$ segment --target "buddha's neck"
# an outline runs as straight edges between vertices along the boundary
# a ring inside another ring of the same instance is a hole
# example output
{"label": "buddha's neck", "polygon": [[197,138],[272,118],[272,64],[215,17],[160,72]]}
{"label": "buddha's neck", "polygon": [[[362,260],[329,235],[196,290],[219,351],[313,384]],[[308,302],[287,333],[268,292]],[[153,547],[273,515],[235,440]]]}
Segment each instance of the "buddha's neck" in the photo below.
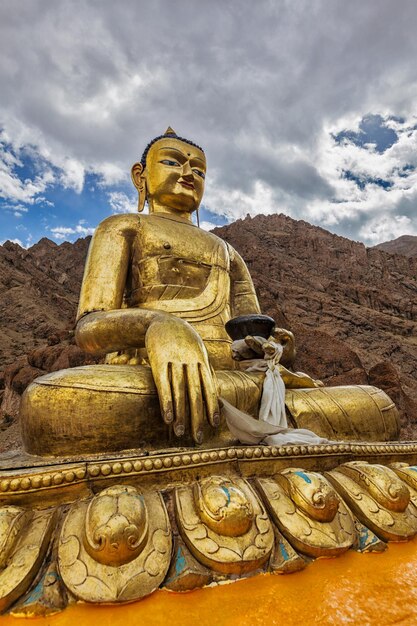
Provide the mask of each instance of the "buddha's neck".
{"label": "buddha's neck", "polygon": [[149,209],[150,214],[160,217],[184,223],[192,224],[192,214],[186,211],[182,211],[165,207],[158,206],[157,208],[150,206]]}

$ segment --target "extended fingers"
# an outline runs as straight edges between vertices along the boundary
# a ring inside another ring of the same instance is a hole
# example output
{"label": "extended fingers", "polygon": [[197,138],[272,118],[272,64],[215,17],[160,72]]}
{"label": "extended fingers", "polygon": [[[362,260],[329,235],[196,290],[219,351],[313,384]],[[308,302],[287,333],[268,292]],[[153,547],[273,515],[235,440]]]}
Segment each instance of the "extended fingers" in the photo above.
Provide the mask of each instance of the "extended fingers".
{"label": "extended fingers", "polygon": [[197,363],[186,366],[187,376],[187,383],[190,412],[191,422],[191,429],[193,438],[196,443],[201,443],[203,439],[204,409],[202,390],[198,363]]}
{"label": "extended fingers", "polygon": [[214,382],[212,374],[206,366],[200,363],[199,366],[200,380],[207,412],[208,422],[214,427],[218,427],[220,422],[220,415],[217,391]]}
{"label": "extended fingers", "polygon": [[160,366],[152,370],[155,384],[157,388],[162,416],[165,423],[168,424],[172,423],[174,417],[173,406],[173,401],[170,380],[169,363],[164,366]]}
{"label": "extended fingers", "polygon": [[186,402],[186,391],[185,387],[186,383],[186,378],[185,369],[183,364],[171,363],[171,386],[175,418],[173,426],[175,434],[180,437],[184,435],[186,426],[187,403]]}
{"label": "extended fingers", "polygon": [[186,365],[179,363],[167,363],[165,366],[160,366],[153,371],[155,384],[158,392],[162,416],[166,424],[173,424],[174,433],[179,437],[185,435],[186,423],[189,410],[191,421],[191,433],[195,443],[201,443],[203,439],[203,429],[206,415],[211,426],[216,427],[220,424],[220,414],[216,389],[211,371],[205,364],[197,363]]}

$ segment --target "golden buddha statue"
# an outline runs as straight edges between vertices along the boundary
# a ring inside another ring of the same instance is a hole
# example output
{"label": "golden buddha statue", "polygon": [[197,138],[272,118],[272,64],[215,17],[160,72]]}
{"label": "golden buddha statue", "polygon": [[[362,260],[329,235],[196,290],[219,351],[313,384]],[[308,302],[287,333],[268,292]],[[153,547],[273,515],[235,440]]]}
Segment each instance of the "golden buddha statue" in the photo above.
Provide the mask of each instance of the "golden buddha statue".
{"label": "golden buddha statue", "polygon": [[[244,372],[232,357],[230,339],[225,330],[225,323],[234,316],[259,313],[260,309],[251,278],[243,260],[231,246],[212,233],[203,231],[192,223],[192,214],[197,211],[203,196],[207,160],[202,149],[189,140],[179,137],[169,128],[165,134],[154,139],[147,147],[141,160],[132,167],[132,179],[139,193],[139,213],[148,201],[149,215],[126,214],[110,216],[98,226],[91,243],[82,284],[76,327],[76,341],[81,348],[89,353],[106,355],[106,364],[85,366],[54,372],[35,380],[25,392],[21,406],[21,419],[25,448],[29,453],[54,456],[140,448],[151,449],[194,444],[226,445],[232,441],[219,407],[219,397],[223,397],[234,406],[256,417],[262,392],[264,372]],[[292,426],[309,429],[328,439],[391,440],[398,437],[398,418],[395,406],[382,391],[370,386],[321,388],[310,376],[290,372],[293,354],[291,334],[283,332],[287,345],[283,355],[282,376],[286,386],[286,405]]]}

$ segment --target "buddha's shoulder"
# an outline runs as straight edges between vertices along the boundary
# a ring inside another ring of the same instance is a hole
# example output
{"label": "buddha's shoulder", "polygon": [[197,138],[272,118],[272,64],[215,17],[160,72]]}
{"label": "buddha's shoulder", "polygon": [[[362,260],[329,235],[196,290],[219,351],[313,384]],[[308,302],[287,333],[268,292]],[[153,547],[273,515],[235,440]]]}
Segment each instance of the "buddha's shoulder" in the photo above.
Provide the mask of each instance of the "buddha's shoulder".
{"label": "buddha's shoulder", "polygon": [[111,231],[115,230],[118,231],[128,229],[136,229],[140,226],[140,222],[143,217],[133,213],[126,213],[120,214],[112,215],[106,218],[98,225],[97,230],[100,231]]}

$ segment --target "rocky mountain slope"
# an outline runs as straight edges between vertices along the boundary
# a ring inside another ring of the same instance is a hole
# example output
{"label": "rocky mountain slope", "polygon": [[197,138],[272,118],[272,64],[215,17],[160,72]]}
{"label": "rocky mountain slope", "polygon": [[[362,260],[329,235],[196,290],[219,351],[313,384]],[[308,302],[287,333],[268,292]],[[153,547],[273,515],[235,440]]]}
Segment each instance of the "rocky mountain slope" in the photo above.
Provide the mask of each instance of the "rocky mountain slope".
{"label": "rocky mountain slope", "polygon": [[[332,234],[322,229],[282,215],[271,215],[244,219],[213,231],[230,242],[242,255],[251,271],[263,311],[274,317],[279,324],[295,331],[298,348],[296,368],[323,380],[326,385],[370,383],[383,387],[400,406],[404,437],[417,437],[417,258],[389,254],[379,249],[366,249],[364,245]],[[88,238],[58,245],[45,238],[27,251],[7,241],[0,249],[0,313],[3,331],[0,340],[3,374],[1,414],[3,431],[0,435],[0,450],[18,445],[16,418],[21,393],[31,380],[42,373],[93,361],[73,344],[72,328],[85,259],[89,242]]]}
{"label": "rocky mountain slope", "polygon": [[6,242],[0,249],[0,318],[2,330],[0,337],[0,348],[1,366],[11,363],[17,358],[37,346],[44,344],[48,338],[55,333],[73,326],[85,259],[90,239],[80,239],[74,244],[66,242],[59,245],[45,238],[27,250],[14,243]]}
{"label": "rocky mountain slope", "polygon": [[409,235],[404,235],[393,240],[379,244],[374,248],[387,252],[391,254],[399,254],[404,256],[413,257],[417,257],[417,236]]}

